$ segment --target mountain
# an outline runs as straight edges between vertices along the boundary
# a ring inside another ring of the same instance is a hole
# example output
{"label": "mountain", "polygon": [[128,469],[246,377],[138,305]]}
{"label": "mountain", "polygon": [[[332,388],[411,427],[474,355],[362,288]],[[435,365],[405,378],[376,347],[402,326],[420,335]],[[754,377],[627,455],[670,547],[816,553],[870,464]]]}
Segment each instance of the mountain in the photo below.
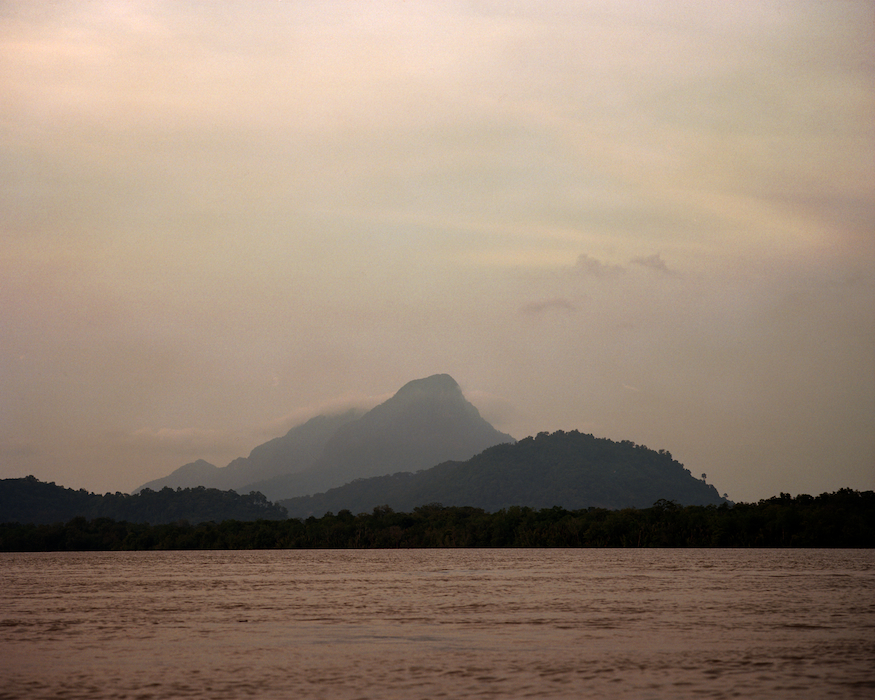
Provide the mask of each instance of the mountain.
{"label": "mountain", "polygon": [[276,438],[254,448],[248,456],[235,459],[222,469],[203,460],[184,465],[165,477],[148,482],[136,489],[135,493],[147,488],[158,491],[163,488],[187,488],[201,486],[222,489],[234,489],[241,493],[248,493],[258,488],[248,488],[252,484],[270,479],[277,476],[303,471],[313,466],[321,455],[327,441],[342,426],[360,417],[361,413],[353,410],[334,416],[318,416],[288,431],[284,436]]}
{"label": "mountain", "polygon": [[74,518],[108,518],[135,523],[163,524],[185,520],[194,524],[208,521],[219,522],[230,519],[244,521],[285,519],[287,515],[285,509],[268,501],[261,493],[241,495],[232,490],[223,491],[201,487],[175,490],[167,488],[157,491],[145,489],[134,495],[118,493],[101,495],[82,490],[75,490],[37,480],[33,475],[25,478],[0,480],[0,522],[12,522],[36,524],[50,524],[70,521]]}
{"label": "mountain", "polygon": [[647,508],[662,498],[683,505],[724,504],[715,487],[695,478],[666,451],[655,451],[628,441],[616,442],[575,431],[551,433],[541,433],[514,443],[494,446],[463,462],[449,461],[418,473],[403,472],[358,481],[310,496],[279,500],[292,517],[322,516],[327,512],[368,512],[378,506],[387,505],[396,511],[409,512],[423,504],[438,503],[448,506],[469,506],[495,511],[513,506],[526,506],[538,509],[556,506],[571,510],[595,507],[610,509]]}
{"label": "mountain", "polygon": [[446,373],[408,382],[390,399],[362,415],[351,412],[331,417],[319,416],[289,431],[285,436],[256,447],[247,458],[238,458],[222,469],[201,460],[181,467],[168,476],[148,483],[139,488],[187,487],[201,485],[247,493],[257,491],[274,501],[323,491],[356,479],[388,474],[398,471],[416,471],[450,460],[465,460],[495,444],[513,442],[514,438],[495,429],[464,396],[458,384]]}
{"label": "mountain", "polygon": [[446,373],[408,382],[392,398],[368,412],[358,419],[341,426],[327,442],[321,456],[310,469],[268,480],[249,484],[244,488],[260,491],[273,501],[319,492],[358,479],[389,474],[399,471],[416,471],[450,460],[464,460],[496,444],[513,442],[514,438],[495,429],[464,396],[458,384]]}

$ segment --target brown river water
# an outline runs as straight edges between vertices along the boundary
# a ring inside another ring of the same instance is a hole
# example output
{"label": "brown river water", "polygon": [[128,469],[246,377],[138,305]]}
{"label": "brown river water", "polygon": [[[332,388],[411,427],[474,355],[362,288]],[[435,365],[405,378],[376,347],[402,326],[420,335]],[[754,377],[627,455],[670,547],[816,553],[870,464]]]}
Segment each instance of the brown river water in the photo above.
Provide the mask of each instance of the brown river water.
{"label": "brown river water", "polygon": [[322,698],[329,699],[402,698],[875,698],[875,550],[717,550],[468,549],[464,550],[321,550],[0,554],[0,698]]}

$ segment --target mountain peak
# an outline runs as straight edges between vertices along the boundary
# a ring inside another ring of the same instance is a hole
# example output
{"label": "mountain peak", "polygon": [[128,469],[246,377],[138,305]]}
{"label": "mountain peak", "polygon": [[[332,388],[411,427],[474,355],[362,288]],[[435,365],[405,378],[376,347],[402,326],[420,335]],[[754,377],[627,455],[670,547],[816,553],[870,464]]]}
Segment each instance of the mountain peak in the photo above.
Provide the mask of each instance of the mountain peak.
{"label": "mountain peak", "polygon": [[164,487],[205,485],[242,491],[256,490],[273,499],[323,491],[354,479],[403,471],[415,471],[447,461],[466,459],[496,444],[515,441],[512,437],[496,430],[465,397],[457,382],[449,374],[436,374],[404,384],[393,397],[362,415],[352,412],[332,417],[317,417],[279,437],[253,448],[248,458],[238,458],[222,469],[201,461],[180,468],[167,477],[144,485],[155,490]]}
{"label": "mountain peak", "polygon": [[457,382],[448,374],[437,374],[424,378],[410,381],[399,389],[395,396],[402,396],[416,394],[447,393],[445,392],[461,393],[461,390]]}

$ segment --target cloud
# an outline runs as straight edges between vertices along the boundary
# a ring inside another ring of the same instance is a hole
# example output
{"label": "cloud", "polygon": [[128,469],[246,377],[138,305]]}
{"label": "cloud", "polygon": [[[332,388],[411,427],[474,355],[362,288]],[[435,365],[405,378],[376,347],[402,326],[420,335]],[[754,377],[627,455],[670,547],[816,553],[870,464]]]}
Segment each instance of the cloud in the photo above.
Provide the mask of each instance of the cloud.
{"label": "cloud", "polygon": [[[465,398],[478,408],[482,416],[496,428],[505,432],[509,431],[509,426],[520,419],[531,418],[525,412],[521,410],[511,401],[503,396],[485,391],[480,390],[464,391]],[[518,438],[515,434],[513,437]]]}
{"label": "cloud", "polygon": [[532,302],[527,304],[520,309],[521,313],[532,315],[540,315],[550,310],[555,310],[567,312],[576,312],[577,308],[567,299],[563,298],[553,298]]}
{"label": "cloud", "polygon": [[630,260],[630,263],[655,270],[655,271],[671,275],[677,274],[667,266],[666,262],[662,259],[660,254],[657,253],[652,255],[644,257],[637,257]]}
{"label": "cloud", "polygon": [[614,276],[626,272],[622,266],[602,263],[601,261],[586,254],[580,254],[574,267],[574,271],[579,274],[598,277],[609,276]]}
{"label": "cloud", "polygon": [[265,426],[256,430],[256,436],[260,439],[271,439],[282,435],[292,428],[302,425],[312,418],[322,415],[330,416],[342,414],[350,410],[355,410],[363,413],[386,401],[392,397],[395,393],[387,393],[376,395],[369,395],[353,392],[347,392],[342,395],[322,401],[318,401],[298,408],[270,422]]}
{"label": "cloud", "polygon": [[115,440],[123,446],[156,454],[175,454],[198,455],[204,452],[212,452],[233,447],[236,442],[235,437],[219,430],[190,428],[162,428],[142,427],[131,432],[114,434]]}

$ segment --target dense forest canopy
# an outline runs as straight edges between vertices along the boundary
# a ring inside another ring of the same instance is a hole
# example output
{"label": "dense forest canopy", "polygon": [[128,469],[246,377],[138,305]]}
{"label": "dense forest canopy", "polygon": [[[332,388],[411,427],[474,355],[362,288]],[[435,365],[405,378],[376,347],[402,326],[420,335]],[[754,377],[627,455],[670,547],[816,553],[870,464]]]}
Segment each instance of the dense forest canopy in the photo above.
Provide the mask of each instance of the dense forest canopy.
{"label": "dense forest canopy", "polygon": [[753,504],[683,507],[670,501],[661,501],[649,508],[612,510],[593,508],[571,511],[558,507],[537,510],[526,507],[513,507],[490,514],[479,508],[426,504],[403,514],[385,506],[355,516],[348,510],[305,519],[209,522],[196,525],[186,522],[152,525],[118,522],[105,518],[90,520],[78,517],[65,524],[41,525],[9,523],[0,525],[0,551],[158,550],[168,549],[377,548],[452,547],[875,547],[875,492],[841,491],[817,496],[785,494]]}

